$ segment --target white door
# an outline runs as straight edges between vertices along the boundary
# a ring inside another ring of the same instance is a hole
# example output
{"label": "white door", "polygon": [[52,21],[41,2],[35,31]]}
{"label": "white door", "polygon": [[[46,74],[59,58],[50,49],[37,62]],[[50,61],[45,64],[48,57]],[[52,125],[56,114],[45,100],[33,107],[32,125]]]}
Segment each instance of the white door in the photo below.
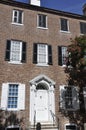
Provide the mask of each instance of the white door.
{"label": "white door", "polygon": [[35,94],[35,105],[36,117],[36,121],[40,121],[40,122],[44,121],[48,121],[48,94],[47,90],[37,90]]}

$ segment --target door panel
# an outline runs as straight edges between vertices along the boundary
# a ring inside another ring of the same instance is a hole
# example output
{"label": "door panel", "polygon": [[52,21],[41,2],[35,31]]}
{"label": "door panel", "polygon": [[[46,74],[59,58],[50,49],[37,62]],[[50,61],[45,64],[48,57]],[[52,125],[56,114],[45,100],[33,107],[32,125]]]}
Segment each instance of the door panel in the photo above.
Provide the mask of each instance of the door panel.
{"label": "door panel", "polygon": [[36,121],[48,121],[48,94],[47,90],[38,90],[35,95],[35,103],[36,117]]}

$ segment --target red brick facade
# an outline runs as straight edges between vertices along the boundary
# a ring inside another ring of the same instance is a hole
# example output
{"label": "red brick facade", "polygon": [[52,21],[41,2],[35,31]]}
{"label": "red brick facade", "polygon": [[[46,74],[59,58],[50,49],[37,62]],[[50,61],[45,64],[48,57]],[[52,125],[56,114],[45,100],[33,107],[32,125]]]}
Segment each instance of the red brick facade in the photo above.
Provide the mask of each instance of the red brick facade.
{"label": "red brick facade", "polygon": [[[4,83],[20,83],[25,84],[26,93],[25,94],[25,110],[20,112],[20,117],[24,116],[24,122],[25,128],[28,128],[29,124],[30,103],[30,81],[36,77],[42,74],[45,75],[51,79],[55,82],[55,114],[59,117],[60,123],[60,130],[64,130],[64,124],[68,123],[69,121],[59,110],[59,86],[65,84],[67,84],[67,74],[64,73],[64,69],[63,67],[58,65],[58,51],[57,47],[60,46],[66,46],[70,44],[70,40],[71,38],[75,38],[75,36],[80,36],[80,22],[84,22],[86,21],[86,17],[84,16],[67,13],[57,11],[49,9],[47,9],[26,4],[24,4],[16,2],[6,2],[4,0],[0,1],[0,99],[1,101],[2,85]],[[7,40],[12,40],[12,39],[26,42],[26,63],[18,64],[12,64],[5,60],[5,58],[6,44]],[[42,43],[46,44],[46,43],[52,46],[52,59],[53,63],[52,65],[44,66],[38,66],[35,64],[33,64],[33,44],[36,43]],[[12,13],[13,9],[23,11],[23,25],[17,25],[12,23]],[[43,29],[37,28],[37,16],[38,14],[42,14],[47,16],[47,29]],[[61,32],[60,25],[60,18],[64,18],[68,20],[69,22],[69,32]]]}

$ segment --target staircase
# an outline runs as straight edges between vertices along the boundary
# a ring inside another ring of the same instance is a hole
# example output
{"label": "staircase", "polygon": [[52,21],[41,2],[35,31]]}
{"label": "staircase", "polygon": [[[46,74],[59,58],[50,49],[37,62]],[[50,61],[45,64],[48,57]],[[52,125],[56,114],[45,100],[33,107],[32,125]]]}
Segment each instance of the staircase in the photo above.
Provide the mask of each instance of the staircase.
{"label": "staircase", "polygon": [[36,112],[34,110],[34,125],[30,125],[30,129],[28,130],[59,130],[59,120],[55,114],[50,110],[51,115],[53,120],[53,123],[49,122],[45,122],[39,123],[41,122],[37,123],[36,122]]}
{"label": "staircase", "polygon": [[[54,124],[41,124],[41,130],[58,130],[57,126]],[[30,127],[30,130],[36,130],[36,125],[35,128],[32,124]],[[38,128],[38,130],[39,130],[39,129]]]}

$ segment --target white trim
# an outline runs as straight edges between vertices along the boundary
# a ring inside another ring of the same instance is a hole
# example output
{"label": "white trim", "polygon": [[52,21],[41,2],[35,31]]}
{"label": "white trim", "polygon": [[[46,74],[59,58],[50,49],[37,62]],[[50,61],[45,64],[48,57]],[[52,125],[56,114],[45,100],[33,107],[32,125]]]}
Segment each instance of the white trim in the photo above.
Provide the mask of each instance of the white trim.
{"label": "white trim", "polygon": [[[43,14],[38,14],[37,17],[37,28],[46,30],[47,28],[48,30],[48,19],[47,15]],[[43,15],[46,16],[46,27],[40,27],[39,24],[39,15]]]}
{"label": "white trim", "polygon": [[47,112],[48,116],[48,121],[52,123],[53,123],[52,114],[51,116],[50,109],[55,115],[55,99],[54,95],[55,97],[54,92],[54,88],[55,82],[51,80],[51,79],[44,75],[40,75],[36,77],[30,81],[31,86],[30,87],[30,120],[31,124],[34,124],[34,119],[35,105],[35,94],[37,90],[36,87],[38,84],[42,83],[46,86],[44,87],[48,87],[46,89],[48,96],[48,114]]}
{"label": "white trim", "polygon": [[[21,64],[22,54],[22,42],[20,41],[15,40],[11,40],[11,44],[10,48],[11,46],[10,51],[10,61],[7,63],[17,64]],[[13,52],[12,47],[14,42],[14,45],[17,41],[19,44],[19,49],[20,47],[19,54],[19,61],[16,61],[12,60],[12,50]]]}
{"label": "white trim", "polygon": [[[12,12],[13,10],[12,17],[12,24],[21,25],[23,25],[24,16],[24,12],[21,10],[13,9]],[[22,12],[21,23],[18,23],[19,18],[19,14],[20,10]],[[15,15],[14,17],[15,11],[17,12],[17,16],[16,17],[17,21],[16,22],[14,21]]]}

